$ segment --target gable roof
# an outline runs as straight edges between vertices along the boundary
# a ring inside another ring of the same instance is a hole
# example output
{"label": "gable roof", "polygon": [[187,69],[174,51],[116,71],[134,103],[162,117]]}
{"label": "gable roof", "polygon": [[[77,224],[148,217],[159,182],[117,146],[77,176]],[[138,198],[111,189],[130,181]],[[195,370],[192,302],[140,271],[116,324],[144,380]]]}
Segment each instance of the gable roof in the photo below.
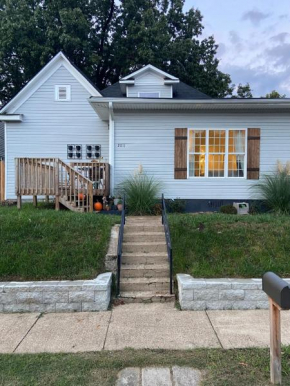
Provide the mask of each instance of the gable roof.
{"label": "gable roof", "polygon": [[[173,99],[187,99],[191,100],[200,99],[211,99],[211,97],[188,85],[183,82],[180,81],[180,82],[172,85],[173,89]],[[105,97],[122,98],[126,98],[126,96],[122,91],[121,86],[119,82],[116,83],[102,90],[102,95]]]}
{"label": "gable roof", "polygon": [[58,69],[63,66],[67,69],[92,96],[102,96],[101,92],[92,83],[76,66],[72,64],[64,54],[61,50],[60,52],[51,59],[12,99],[0,110],[0,114],[7,113],[11,114],[15,112],[37,89]]}
{"label": "gable roof", "polygon": [[165,72],[150,64],[147,65],[136,71],[127,76],[122,78],[121,81],[129,80],[132,78],[134,79],[137,75],[139,76],[143,73],[149,70],[150,70],[159,75],[167,79],[178,81],[179,79]]}

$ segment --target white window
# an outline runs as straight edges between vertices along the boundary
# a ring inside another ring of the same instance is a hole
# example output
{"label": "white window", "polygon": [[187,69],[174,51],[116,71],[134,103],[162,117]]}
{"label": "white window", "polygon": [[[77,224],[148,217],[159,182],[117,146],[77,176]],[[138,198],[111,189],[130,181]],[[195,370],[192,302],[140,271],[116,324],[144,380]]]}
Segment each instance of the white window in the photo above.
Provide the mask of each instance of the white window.
{"label": "white window", "polygon": [[55,88],[55,100],[58,101],[70,101],[71,99],[71,86],[69,85],[56,85]]}
{"label": "white window", "polygon": [[201,130],[189,129],[188,156],[188,173],[189,177],[237,177],[241,178],[246,176],[246,129],[231,129],[227,130],[221,129],[206,129]]}
{"label": "white window", "polygon": [[139,92],[138,95],[139,98],[160,98],[160,92]]}

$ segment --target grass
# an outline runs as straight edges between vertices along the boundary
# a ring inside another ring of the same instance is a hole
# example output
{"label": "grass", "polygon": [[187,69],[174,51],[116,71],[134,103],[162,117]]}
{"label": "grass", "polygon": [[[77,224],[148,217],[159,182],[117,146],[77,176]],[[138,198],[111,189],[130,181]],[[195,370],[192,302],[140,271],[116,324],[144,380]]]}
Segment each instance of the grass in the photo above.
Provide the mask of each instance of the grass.
{"label": "grass", "polygon": [[[183,351],[161,350],[136,350],[128,349],[122,351],[76,354],[28,354],[20,355],[12,354],[0,355],[0,385],[10,386],[61,385],[88,385],[111,386],[115,385],[118,372],[127,367],[164,366],[171,366],[175,365],[192,367],[203,371],[205,375],[203,384],[215,386],[224,385],[243,386],[256,385],[269,385],[269,349],[241,349],[237,350],[201,349]],[[290,385],[290,348],[284,348],[282,357],[283,385]]]}
{"label": "grass", "polygon": [[173,248],[174,268],[174,273],[188,273],[196,277],[214,278],[223,277],[259,277],[267,271],[272,271],[284,277],[290,277],[290,216],[265,214],[261,215],[242,216],[219,214],[185,214],[181,215],[169,215],[169,221]]}
{"label": "grass", "polygon": [[0,249],[1,253],[0,266],[0,281],[17,280],[49,280],[94,278],[99,273],[104,270],[104,259],[109,241],[111,226],[118,221],[118,217],[101,215],[76,213],[67,211],[56,212],[49,206],[39,204],[39,208],[35,208],[30,204],[25,204],[19,212],[16,207],[0,207]]}

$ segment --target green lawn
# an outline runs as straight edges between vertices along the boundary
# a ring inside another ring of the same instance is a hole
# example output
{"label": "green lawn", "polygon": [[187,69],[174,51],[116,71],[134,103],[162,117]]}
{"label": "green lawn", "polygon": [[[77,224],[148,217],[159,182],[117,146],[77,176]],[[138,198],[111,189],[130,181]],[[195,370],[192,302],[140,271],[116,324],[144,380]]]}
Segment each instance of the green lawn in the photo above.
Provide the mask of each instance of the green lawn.
{"label": "green lawn", "polygon": [[290,216],[277,216],[268,214],[243,216],[218,214],[187,214],[175,215],[171,214],[169,218],[170,228],[173,248],[174,268],[174,273],[188,273],[196,277],[259,277],[269,269],[284,277],[290,277]]}
{"label": "green lawn", "polygon": [[[0,355],[0,384],[7,386],[62,385],[111,386],[115,385],[118,372],[127,367],[164,366],[187,366],[199,369],[205,372],[203,384],[215,386],[223,385],[256,386],[261,385],[265,386],[270,384],[269,379],[269,349],[242,349],[236,350],[202,349],[183,351],[161,350],[132,350],[128,349],[122,351],[76,354],[35,354],[31,355],[25,354]],[[282,363],[283,385],[290,385],[290,349],[283,348]]]}
{"label": "green lawn", "polygon": [[20,212],[16,207],[0,207],[0,281],[20,280],[80,279],[95,278],[97,274],[104,270],[104,257],[106,253],[112,225],[120,220],[117,216],[75,213],[63,210],[57,213],[51,206],[41,205],[36,209],[30,204],[25,204]]}

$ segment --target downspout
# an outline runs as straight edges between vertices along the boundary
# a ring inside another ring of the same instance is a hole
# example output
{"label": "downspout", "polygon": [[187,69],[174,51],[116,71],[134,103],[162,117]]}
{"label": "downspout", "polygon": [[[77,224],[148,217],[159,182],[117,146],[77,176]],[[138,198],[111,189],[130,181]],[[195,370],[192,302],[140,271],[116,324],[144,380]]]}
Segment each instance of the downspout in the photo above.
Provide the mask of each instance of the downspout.
{"label": "downspout", "polygon": [[114,195],[114,179],[115,149],[115,124],[114,119],[113,102],[109,102],[109,154],[110,174],[110,192],[111,196]]}
{"label": "downspout", "polygon": [[5,177],[4,185],[5,183],[4,199],[6,200],[8,199],[7,194],[8,176],[8,163],[7,140],[7,124],[8,123],[4,122],[4,154],[5,172]]}

